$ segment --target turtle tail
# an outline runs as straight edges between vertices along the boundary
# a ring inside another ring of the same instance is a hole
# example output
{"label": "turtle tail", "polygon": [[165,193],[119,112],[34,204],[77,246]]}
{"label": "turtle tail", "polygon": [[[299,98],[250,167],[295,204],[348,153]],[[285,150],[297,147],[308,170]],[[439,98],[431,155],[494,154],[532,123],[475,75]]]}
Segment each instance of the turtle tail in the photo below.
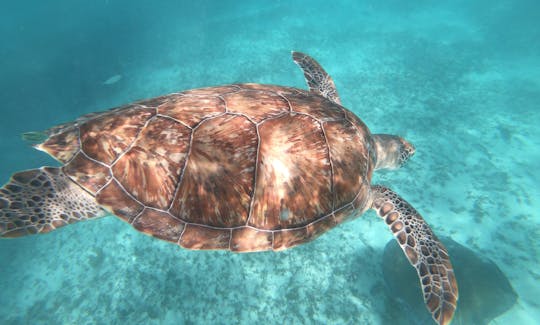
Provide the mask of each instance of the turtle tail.
{"label": "turtle tail", "polygon": [[24,171],[14,174],[8,183],[0,189],[0,237],[17,237],[39,233],[45,233],[68,224],[87,219],[105,215],[105,211],[96,203],[94,197],[74,182],[62,172],[61,168],[41,167],[43,168]]}
{"label": "turtle tail", "polygon": [[23,140],[33,145],[38,144],[43,142],[48,138],[48,134],[46,132],[40,131],[34,131],[30,132],[22,133],[21,137]]}

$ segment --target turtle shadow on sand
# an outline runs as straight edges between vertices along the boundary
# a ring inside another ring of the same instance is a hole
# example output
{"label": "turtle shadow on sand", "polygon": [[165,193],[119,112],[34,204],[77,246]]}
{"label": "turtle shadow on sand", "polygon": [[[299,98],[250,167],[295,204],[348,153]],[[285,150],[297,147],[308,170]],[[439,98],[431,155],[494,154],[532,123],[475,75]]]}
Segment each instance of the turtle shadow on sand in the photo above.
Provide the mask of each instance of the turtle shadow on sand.
{"label": "turtle shadow on sand", "polygon": [[[484,325],[506,312],[514,305],[518,297],[507,278],[494,262],[446,237],[441,238],[452,258],[455,274],[459,284],[460,293],[457,307],[452,324],[458,325],[467,324]],[[385,287],[388,292],[385,307],[388,317],[383,324],[406,324],[425,325],[434,323],[426,309],[422,298],[418,293],[421,291],[415,270],[407,266],[408,262],[395,241],[389,241],[386,246],[383,255],[383,271]]]}

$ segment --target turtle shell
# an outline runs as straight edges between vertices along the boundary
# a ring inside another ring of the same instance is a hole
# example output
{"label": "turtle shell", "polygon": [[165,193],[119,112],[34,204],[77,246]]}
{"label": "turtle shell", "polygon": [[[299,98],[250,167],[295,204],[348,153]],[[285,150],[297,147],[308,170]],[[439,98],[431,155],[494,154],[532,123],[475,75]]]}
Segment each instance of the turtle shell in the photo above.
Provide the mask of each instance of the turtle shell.
{"label": "turtle shell", "polygon": [[226,249],[237,251],[280,250],[312,239],[350,217],[365,211],[374,162],[373,146],[369,130],[356,116],[341,106],[313,93],[293,88],[253,84],[240,84],[190,90],[138,102],[105,112],[87,115],[74,122],[49,129],[49,139],[36,147],[49,153],[64,164],[63,171],[94,196],[99,204],[143,232],[190,249]]}

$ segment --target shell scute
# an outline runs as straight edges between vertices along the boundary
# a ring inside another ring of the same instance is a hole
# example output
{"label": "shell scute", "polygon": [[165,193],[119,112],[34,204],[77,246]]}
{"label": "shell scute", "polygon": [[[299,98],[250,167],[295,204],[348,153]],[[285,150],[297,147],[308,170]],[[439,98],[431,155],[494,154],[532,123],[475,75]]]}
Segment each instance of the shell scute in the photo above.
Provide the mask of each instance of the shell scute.
{"label": "shell scute", "polygon": [[219,86],[193,89],[184,91],[178,94],[184,95],[193,96],[221,96],[230,93],[234,93],[240,91],[241,87],[237,85],[222,85],[224,86]]}
{"label": "shell scute", "polygon": [[141,100],[134,103],[132,104],[135,105],[142,106],[150,108],[157,108],[157,107],[169,102],[173,101],[178,96],[174,94],[170,94],[170,95],[161,96],[153,98]]}
{"label": "shell scute", "polygon": [[113,179],[95,195],[98,203],[120,218],[129,222],[143,210],[144,206],[129,196],[120,185],[117,181]]}
{"label": "shell scute", "polygon": [[339,122],[325,122],[324,127],[333,166],[333,180],[334,206],[339,207],[349,203],[353,200],[360,189],[364,184],[364,179],[370,179],[373,169],[372,165],[368,163],[369,150],[364,141],[368,131],[363,129],[359,129],[365,133],[360,133],[355,125],[348,121],[344,120]]}
{"label": "shell scute", "polygon": [[174,242],[178,242],[179,239],[185,227],[185,223],[173,217],[169,214],[158,210],[145,208],[143,212],[133,221],[133,227],[142,232],[167,241]]}
{"label": "shell scute", "polygon": [[73,180],[83,186],[85,189],[94,194],[98,191],[110,180],[112,176],[109,168],[90,159],[82,153],[79,153],[67,164],[63,168],[64,173],[68,175]]}
{"label": "shell scute", "polygon": [[351,219],[353,217],[354,217],[357,212],[357,211],[352,204],[348,204],[334,212],[334,219],[337,225]]}
{"label": "shell scute", "polygon": [[220,229],[191,224],[187,224],[183,233],[179,241],[179,243],[182,247],[190,249],[199,249],[201,250],[210,249],[214,250],[219,249],[229,249],[229,245],[231,236],[231,229]]}
{"label": "shell scute", "polygon": [[104,114],[96,117],[86,122],[80,126],[80,138],[82,150],[90,157],[106,164],[110,165],[120,154],[124,152],[135,139],[137,135],[145,124],[155,113],[155,109],[136,107],[127,108],[113,113]]}
{"label": "shell scute", "polygon": [[243,116],[229,115],[224,115],[207,120],[194,130],[189,158],[175,199],[171,207],[171,213],[181,219],[191,222],[217,227],[231,227],[244,225],[247,221],[253,188],[253,182],[258,142],[256,126]]}
{"label": "shell scute", "polygon": [[[66,163],[70,160],[77,154],[80,149],[79,136],[79,129],[73,126],[72,127],[68,127],[62,132],[54,134],[54,133],[44,142],[38,145],[37,144],[37,148],[46,152],[57,159],[59,162]],[[51,128],[50,132],[55,132],[55,128]],[[61,126],[57,127],[61,129]]]}
{"label": "shell scute", "polygon": [[284,229],[279,231],[275,231],[274,234],[273,250],[283,250],[288,248],[305,242],[307,237],[307,227],[300,227],[302,228],[288,229]]}
{"label": "shell scute", "polygon": [[223,95],[228,112],[243,114],[250,117],[253,120],[258,123],[270,117],[278,116],[283,114],[289,112],[290,108],[288,101],[282,96],[277,93],[269,91],[247,90],[243,90],[238,92]]}
{"label": "shell scute", "polygon": [[272,249],[273,243],[273,236],[271,231],[263,231],[248,227],[240,227],[242,228],[232,229],[232,237],[231,241],[230,248],[233,251],[243,252],[260,251],[268,250]]}
{"label": "shell scute", "polygon": [[332,228],[336,226],[336,223],[334,218],[332,215],[328,215],[309,224],[306,227],[307,236],[305,236],[311,240],[312,240],[316,238],[325,232]]}
{"label": "shell scute", "polygon": [[309,115],[322,122],[335,121],[345,121],[345,113],[341,106],[332,102],[325,98],[320,96],[314,96],[310,93],[305,91],[298,91],[296,92],[290,92],[287,94],[287,98],[291,103],[292,111]]}
{"label": "shell scute", "polygon": [[327,145],[320,124],[310,117],[305,115],[285,115],[285,116],[267,120],[259,126],[260,141],[259,158],[253,208],[249,222],[250,226],[261,229],[281,229],[302,226],[332,211],[331,176],[331,168]]}
{"label": "shell scute", "polygon": [[174,98],[158,107],[158,114],[168,116],[179,121],[192,128],[205,119],[224,113],[226,110],[224,101],[217,96],[207,95],[184,95],[180,96],[175,96]]}
{"label": "shell scute", "polygon": [[113,173],[115,177],[131,195],[147,206],[165,210],[169,207],[173,199],[179,176],[186,160],[190,142],[191,130],[185,126],[170,119],[156,117],[151,120],[141,132],[129,150],[119,158],[112,168]]}

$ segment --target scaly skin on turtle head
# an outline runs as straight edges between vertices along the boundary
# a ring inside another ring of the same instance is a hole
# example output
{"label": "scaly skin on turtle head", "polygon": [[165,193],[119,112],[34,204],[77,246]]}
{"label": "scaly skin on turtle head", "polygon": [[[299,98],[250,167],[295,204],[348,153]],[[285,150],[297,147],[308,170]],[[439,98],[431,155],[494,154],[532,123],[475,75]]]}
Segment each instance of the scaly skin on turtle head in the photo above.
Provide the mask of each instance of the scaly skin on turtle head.
{"label": "scaly skin on turtle head", "polygon": [[408,159],[414,155],[415,149],[413,145],[404,139],[396,135],[380,134],[374,134],[372,137],[374,141],[377,159],[375,169],[396,169],[404,165],[408,160]]}

